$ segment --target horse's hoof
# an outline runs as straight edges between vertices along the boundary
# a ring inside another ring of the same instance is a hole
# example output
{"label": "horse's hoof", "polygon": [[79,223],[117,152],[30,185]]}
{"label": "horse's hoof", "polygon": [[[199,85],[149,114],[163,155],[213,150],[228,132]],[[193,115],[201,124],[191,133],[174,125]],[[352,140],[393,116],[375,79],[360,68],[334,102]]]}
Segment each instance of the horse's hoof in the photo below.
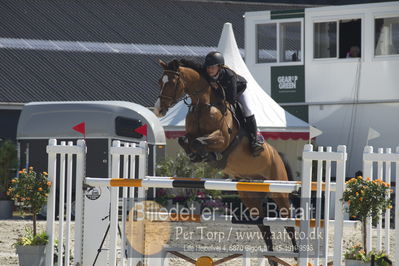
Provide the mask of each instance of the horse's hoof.
{"label": "horse's hoof", "polygon": [[179,137],[178,140],[179,145],[183,147],[184,146],[188,144],[188,138],[185,136],[181,136],[183,137]]}
{"label": "horse's hoof", "polygon": [[196,162],[200,162],[201,161],[201,157],[197,154],[195,153],[191,153],[189,154],[188,155],[188,156],[191,162],[196,163]]}
{"label": "horse's hoof", "polygon": [[191,144],[192,149],[199,151],[203,149],[206,144],[206,142],[198,138],[197,138],[193,140]]}

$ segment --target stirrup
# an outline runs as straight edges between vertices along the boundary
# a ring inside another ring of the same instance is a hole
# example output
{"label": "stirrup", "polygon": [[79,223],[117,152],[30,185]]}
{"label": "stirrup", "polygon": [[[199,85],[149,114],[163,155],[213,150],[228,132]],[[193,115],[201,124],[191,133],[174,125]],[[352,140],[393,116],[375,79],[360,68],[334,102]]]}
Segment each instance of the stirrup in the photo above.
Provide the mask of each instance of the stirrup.
{"label": "stirrup", "polygon": [[256,142],[255,143],[251,143],[251,150],[253,157],[256,157],[260,155],[260,153],[264,151],[264,149],[262,145],[260,143]]}

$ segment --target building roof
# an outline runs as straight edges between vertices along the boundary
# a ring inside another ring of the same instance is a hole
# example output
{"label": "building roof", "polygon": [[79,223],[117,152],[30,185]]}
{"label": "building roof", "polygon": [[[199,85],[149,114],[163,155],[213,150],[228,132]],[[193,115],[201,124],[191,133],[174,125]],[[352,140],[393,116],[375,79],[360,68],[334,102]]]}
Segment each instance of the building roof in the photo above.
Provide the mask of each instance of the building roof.
{"label": "building roof", "polygon": [[221,2],[166,0],[115,0],[111,1],[91,0],[45,0],[35,1],[13,0],[1,0],[0,5],[0,36],[12,38],[100,42],[134,43],[157,44],[216,46],[220,32],[225,22],[231,22],[234,26],[237,33],[237,41],[240,48],[244,47],[244,23],[243,14],[248,11],[286,9],[293,8],[287,5],[271,4],[261,4],[238,2]]}
{"label": "building roof", "polygon": [[0,96],[1,102],[10,102],[55,101],[91,101],[112,100],[129,101],[149,107],[153,105],[157,97],[159,88],[158,80],[162,72],[158,62],[159,58],[166,61],[172,60],[173,56],[125,54],[52,51],[9,49],[0,49]]}
{"label": "building roof", "polygon": [[[196,50],[192,53],[198,58],[204,56],[205,52],[216,47],[224,22],[231,22],[235,30],[239,47],[244,48],[244,23],[243,14],[247,11],[279,9],[291,9],[286,5],[233,2],[182,1],[174,0],[116,0],[112,1],[90,0],[43,0],[35,1],[13,0],[2,0],[0,4],[0,103],[22,103],[34,101],[79,101],[118,100],[134,102],[148,107],[153,106],[159,90],[158,79],[161,74],[161,69],[158,64],[158,59],[169,60],[182,57],[179,53],[169,52],[173,50]],[[129,53],[121,51],[105,52],[99,48],[99,43],[104,46],[133,44],[141,53]],[[58,51],[53,49],[61,44],[57,41],[64,41],[65,47],[75,46],[84,47],[80,50],[63,48]],[[139,48],[143,45],[151,50],[147,53]],[[169,49],[163,49],[161,45],[170,45]],[[94,51],[85,48],[94,45]],[[161,50],[155,53],[150,49]],[[197,49],[203,47],[207,49]]]}

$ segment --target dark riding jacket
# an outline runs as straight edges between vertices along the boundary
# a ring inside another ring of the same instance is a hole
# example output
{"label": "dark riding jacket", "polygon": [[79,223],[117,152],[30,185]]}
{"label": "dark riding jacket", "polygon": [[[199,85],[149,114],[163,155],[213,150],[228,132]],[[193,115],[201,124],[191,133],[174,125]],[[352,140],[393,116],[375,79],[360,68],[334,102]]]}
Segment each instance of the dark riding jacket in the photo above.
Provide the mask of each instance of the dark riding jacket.
{"label": "dark riding jacket", "polygon": [[[217,82],[216,83],[218,88],[214,91],[221,97],[224,97],[225,93],[226,100],[231,104],[235,104],[239,96],[244,92],[246,88],[247,82],[245,78],[237,74],[232,70],[226,66],[222,66],[220,70],[219,74],[216,79],[208,75],[205,67],[199,63],[189,60],[183,59],[179,62],[184,66],[189,67],[199,72],[202,76],[206,78],[210,84]],[[220,90],[224,90],[224,93],[222,91]]]}

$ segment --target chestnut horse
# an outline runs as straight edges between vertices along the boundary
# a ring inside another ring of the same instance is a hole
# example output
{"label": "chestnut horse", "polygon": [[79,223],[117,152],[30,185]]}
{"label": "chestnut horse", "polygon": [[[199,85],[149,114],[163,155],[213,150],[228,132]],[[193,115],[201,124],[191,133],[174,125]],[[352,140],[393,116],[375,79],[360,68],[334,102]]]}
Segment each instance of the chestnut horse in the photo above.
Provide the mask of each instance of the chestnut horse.
{"label": "chestnut horse", "polygon": [[[186,136],[180,139],[179,143],[189,155],[207,152],[223,152],[228,147],[239,132],[238,124],[234,118],[227,102],[216,94],[206,79],[201,76],[199,72],[191,68],[180,66],[178,61],[174,60],[168,64],[160,60],[163,71],[162,77],[159,81],[161,89],[159,98],[155,104],[155,114],[160,117],[165,115],[169,108],[175,104],[186,95],[191,98],[191,104],[186,117]],[[267,143],[263,144],[264,150],[259,156],[253,157],[249,147],[249,140],[245,135],[230,154],[223,172],[234,179],[247,180],[275,180],[288,181],[288,175],[286,167],[282,159],[276,149]],[[265,217],[262,201],[268,193],[269,198],[273,199],[279,209],[283,208],[290,209],[289,193],[256,192],[239,192],[239,196],[248,209],[255,208],[259,211],[261,218]],[[266,244],[269,251],[273,250],[270,227],[263,225],[258,225],[265,239]],[[294,249],[297,250],[296,240],[293,236],[295,231],[294,227],[285,227],[291,238]],[[282,216],[289,217],[288,213]]]}

